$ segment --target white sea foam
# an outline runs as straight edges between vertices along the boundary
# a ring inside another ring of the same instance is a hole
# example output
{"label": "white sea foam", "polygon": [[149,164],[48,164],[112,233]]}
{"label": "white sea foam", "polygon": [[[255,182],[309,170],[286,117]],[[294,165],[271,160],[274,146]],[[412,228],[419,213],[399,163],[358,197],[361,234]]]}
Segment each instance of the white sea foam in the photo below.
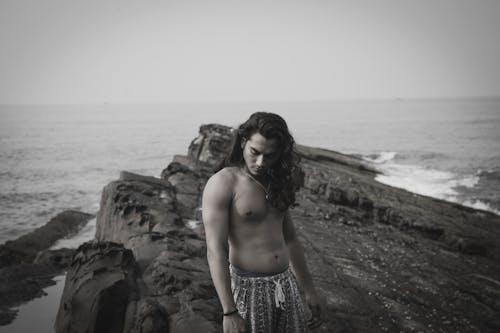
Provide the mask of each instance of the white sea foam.
{"label": "white sea foam", "polygon": [[444,198],[448,198],[457,194],[457,193],[453,188],[455,184],[454,175],[449,172],[433,170],[427,170],[419,166],[390,164],[379,168],[384,174],[376,176],[376,180],[389,185],[406,189],[412,192],[429,196]]}
{"label": "white sea foam", "polygon": [[492,212],[500,216],[500,210],[495,209],[490,205],[479,200],[467,200],[461,203],[464,207],[465,206],[477,209],[488,211]]}
{"label": "white sea foam", "polygon": [[397,153],[398,152],[380,152],[380,153],[367,156],[363,156],[363,159],[367,160],[369,162],[376,164],[382,164],[388,162],[392,160],[396,157]]}
{"label": "white sea foam", "polygon": [[498,212],[490,206],[480,201],[465,201],[459,199],[460,195],[457,189],[461,187],[470,188],[474,188],[479,182],[479,177],[476,175],[463,176],[452,172],[438,170],[412,165],[406,165],[391,163],[376,166],[383,173],[375,177],[375,180],[388,185],[404,189],[419,194],[437,198],[471,207],[490,211],[498,214]]}

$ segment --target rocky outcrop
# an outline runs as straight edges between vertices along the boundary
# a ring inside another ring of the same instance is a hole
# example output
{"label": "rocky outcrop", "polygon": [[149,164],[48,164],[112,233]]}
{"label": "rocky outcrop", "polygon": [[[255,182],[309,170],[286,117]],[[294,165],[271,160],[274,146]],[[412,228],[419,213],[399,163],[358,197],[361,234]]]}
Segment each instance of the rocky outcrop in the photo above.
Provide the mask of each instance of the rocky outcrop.
{"label": "rocky outcrop", "polygon": [[132,311],[137,307],[138,289],[136,274],[137,268],[132,252],[119,244],[110,242],[88,242],[79,247],[68,272],[56,324],[56,332],[94,332],[121,333],[130,323],[124,321],[127,311]]}
{"label": "rocky outcrop", "polygon": [[0,246],[0,268],[23,262],[28,263],[34,260],[38,252],[47,249],[59,239],[73,235],[85,225],[94,216],[92,215],[76,211],[69,210],[63,212],[52,218],[49,222],[33,231],[14,240],[8,241],[4,244]]}
{"label": "rocky outcrop", "polygon": [[74,250],[68,249],[48,250],[51,245],[61,238],[73,235],[91,219],[93,215],[75,211],[65,211],[52,218],[48,223],[28,234],[22,236],[15,240],[9,241],[0,246],[0,325],[7,325],[16,317],[17,311],[13,308],[36,297],[45,295],[43,289],[55,283],[53,277],[62,274],[64,270],[70,263]]}
{"label": "rocky outcrop", "polygon": [[183,224],[177,212],[174,187],[169,183],[160,179],[138,175],[127,172],[121,172],[120,180],[109,183],[103,190],[99,211],[97,215],[96,239],[124,243],[128,242],[130,238],[136,235],[151,232],[158,223],[157,228],[168,228]]}
{"label": "rocky outcrop", "polygon": [[470,331],[493,332],[499,329],[495,314],[500,310],[497,300],[500,284],[499,245],[493,240],[500,236],[500,218],[493,214],[422,196],[375,182],[371,170],[361,172],[356,168],[324,159],[314,160],[304,158],[305,186],[299,193],[300,204],[292,213],[300,235],[306,245],[308,260],[318,285],[326,296],[329,312],[328,321],[319,331],[341,330],[361,332],[370,331],[406,331],[441,332]]}
{"label": "rocky outcrop", "polygon": [[[299,205],[291,210],[297,232],[305,247],[307,259],[317,286],[325,298],[327,311],[324,324],[314,332],[368,332],[402,331],[443,332],[470,331],[493,332],[500,330],[500,323],[496,316],[500,311],[500,252],[497,240],[500,236],[500,217],[493,214],[418,195],[373,181],[377,171],[358,158],[321,149],[299,146],[302,164],[303,187],[297,195]],[[199,136],[190,145],[187,157],[179,156],[164,170],[160,179],[125,173],[104,188],[97,224],[97,238],[101,243],[89,245],[80,249],[71,268],[58,316],[57,332],[72,332],[70,324],[79,318],[77,331],[99,332],[106,323],[96,323],[111,306],[118,310],[111,315],[123,332],[159,332],[167,329],[171,332],[220,332],[221,309],[209,275],[203,229],[200,220],[200,196],[205,182],[229,149],[233,133],[228,127],[212,125],[201,127]],[[110,283],[91,284],[93,275],[97,281],[116,281],[122,294],[116,302],[106,306],[107,292],[99,291]],[[77,288],[82,282],[87,280],[88,292],[89,298],[81,298]],[[127,265],[119,265],[117,253],[126,259]],[[103,306],[79,306],[83,302],[98,303]],[[100,248],[115,249],[108,254]]]}
{"label": "rocky outcrop", "polygon": [[[221,316],[205,258],[206,246],[202,234],[195,231],[201,225],[195,218],[203,183],[207,176],[184,165],[173,163],[162,174],[162,179],[147,177],[123,171],[119,180],[110,183],[103,190],[100,209],[97,216],[96,243],[89,243],[79,249],[67,276],[66,285],[58,314],[56,332],[166,332],[217,332],[217,319]],[[114,292],[99,289],[110,284],[99,281],[115,281],[116,277],[121,287],[115,290],[123,296],[118,304],[107,305]],[[105,318],[113,318],[113,323],[123,323],[110,328]],[[126,255],[127,265],[120,264],[119,259]],[[106,311],[117,308],[124,309],[108,315]],[[96,303],[102,304],[103,309],[90,305]]]}
{"label": "rocky outcrop", "polygon": [[230,149],[233,137],[233,129],[229,127],[217,124],[210,124],[208,125],[202,125],[200,128],[198,137],[192,141],[188,149],[188,160],[193,164],[199,167],[208,166],[209,169],[220,164]]}

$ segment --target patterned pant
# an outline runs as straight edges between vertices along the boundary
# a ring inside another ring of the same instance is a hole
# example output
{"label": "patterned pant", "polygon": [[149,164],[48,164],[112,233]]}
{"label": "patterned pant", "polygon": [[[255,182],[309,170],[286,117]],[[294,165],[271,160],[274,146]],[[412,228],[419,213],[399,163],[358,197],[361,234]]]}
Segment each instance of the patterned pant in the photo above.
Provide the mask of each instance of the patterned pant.
{"label": "patterned pant", "polygon": [[306,333],[304,309],[301,296],[298,288],[296,279],[289,267],[284,272],[272,275],[268,275],[243,271],[231,265],[230,264],[231,283],[231,287],[236,306],[240,314],[245,320],[247,324],[247,331],[254,333]]}

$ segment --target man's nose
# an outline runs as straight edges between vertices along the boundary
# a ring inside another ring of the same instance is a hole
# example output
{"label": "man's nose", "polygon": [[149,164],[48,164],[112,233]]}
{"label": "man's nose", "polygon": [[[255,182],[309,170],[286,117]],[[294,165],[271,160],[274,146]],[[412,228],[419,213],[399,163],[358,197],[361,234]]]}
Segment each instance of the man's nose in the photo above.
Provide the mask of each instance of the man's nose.
{"label": "man's nose", "polygon": [[264,162],[264,158],[263,155],[259,155],[257,158],[256,163],[257,166],[262,167]]}

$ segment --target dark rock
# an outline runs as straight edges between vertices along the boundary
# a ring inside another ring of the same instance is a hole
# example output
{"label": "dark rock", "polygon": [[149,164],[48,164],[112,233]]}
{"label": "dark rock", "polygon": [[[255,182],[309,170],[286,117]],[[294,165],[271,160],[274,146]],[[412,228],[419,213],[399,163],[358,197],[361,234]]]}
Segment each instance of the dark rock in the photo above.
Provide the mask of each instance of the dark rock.
{"label": "dark rock", "polygon": [[70,262],[75,250],[71,249],[59,249],[57,250],[48,250],[40,251],[33,263],[20,263],[0,268],[0,325],[6,325],[15,319],[18,309],[11,309],[35,298],[45,296],[43,289],[55,284],[54,277],[63,274],[65,268],[69,266]]}
{"label": "dark rock", "polygon": [[8,241],[4,244],[0,246],[0,267],[3,267],[24,262],[32,262],[39,251],[44,250],[48,248],[61,238],[68,237],[77,233],[88,221],[95,216],[88,214],[76,211],[69,210],[61,213],[56,216],[43,226],[38,228],[33,231],[14,240]]}
{"label": "dark rock", "polygon": [[433,225],[424,221],[412,221],[408,226],[408,227],[418,231],[423,234],[423,235],[432,239],[437,240],[439,239],[443,236],[444,232],[444,228]]}
{"label": "dark rock", "polygon": [[0,311],[1,325],[8,325],[15,317],[18,310],[12,308],[37,297],[45,296],[43,289],[55,284],[53,277],[62,273],[60,269],[45,263],[37,264],[19,263],[21,264],[11,265],[7,267],[0,268]]}
{"label": "dark rock", "polygon": [[215,324],[196,312],[188,305],[184,305],[181,310],[172,316],[170,320],[169,333],[196,333],[200,332],[213,333],[219,332]]}
{"label": "dark rock", "polygon": [[169,332],[168,315],[164,307],[159,304],[155,299],[147,299],[140,300],[138,303],[136,318],[134,323],[133,332],[148,333],[165,332]]}
{"label": "dark rock", "polygon": [[[106,242],[120,242],[130,253],[134,264],[136,285],[124,284],[120,279],[117,283],[120,288],[116,289],[129,298],[118,298],[119,304],[113,304],[113,308],[122,309],[116,314],[112,314],[125,332],[148,332],[165,331],[170,325],[172,330],[178,327],[209,328],[218,324],[208,322],[198,311],[213,306],[217,298],[208,270],[205,240],[185,225],[192,220],[184,220],[196,215],[199,207],[199,199],[206,177],[202,171],[198,172],[174,162],[163,172],[164,179],[145,177],[122,171],[121,179],[113,182],[104,188],[99,212],[97,218],[97,228],[96,237],[101,243],[95,243],[91,249],[80,248],[74,258],[86,258],[81,262],[92,264],[99,261],[106,262],[112,267],[118,265],[116,251],[110,253],[102,252],[99,244],[109,244]],[[82,312],[78,306],[71,314],[62,315],[57,319],[62,333],[66,326],[65,322],[74,322],[73,315],[78,315],[77,326],[81,326],[83,322],[92,322],[110,309],[85,307]],[[87,277],[89,268],[83,269],[78,265],[71,265],[70,273],[75,275],[73,285],[82,285],[81,279]],[[91,297],[97,298],[104,292],[99,289],[101,285],[92,284],[85,279],[88,289],[84,292]],[[181,307],[178,301],[180,297],[188,302],[193,299],[198,300],[196,310]],[[70,288],[64,292],[63,300],[79,298],[78,291]],[[111,272],[104,271],[99,274],[107,278],[127,276],[131,273],[117,275],[114,268]],[[93,260],[87,252],[96,251],[96,245],[98,252]],[[60,313],[67,311],[68,305],[61,304]],[[108,302],[106,298],[99,298],[99,305]],[[126,312],[122,312],[124,303],[127,303]],[[90,327],[88,332],[94,332],[98,329]],[[192,196],[196,199],[191,201],[186,196]],[[110,243],[114,249],[119,244]],[[114,330],[121,328],[117,326],[108,329]],[[175,318],[169,322],[167,326],[167,318]],[[115,290],[111,290],[106,294],[113,294]],[[187,318],[189,322],[183,322]]]}
{"label": "dark rock", "polygon": [[355,170],[359,170],[365,172],[371,173],[373,176],[380,173],[373,167],[364,161],[359,157],[352,155],[348,155],[333,151],[321,148],[303,146],[301,145],[297,145],[297,150],[301,157],[310,161],[327,162],[334,163],[338,165],[343,165]]}
{"label": "dark rock", "polygon": [[97,215],[96,239],[122,243],[126,243],[130,237],[140,233],[147,233],[152,231],[156,224],[167,221],[174,223],[180,223],[176,209],[176,200],[173,186],[167,181],[152,177],[148,177],[122,172],[122,179],[117,181],[112,182],[103,189],[101,200],[100,209]]}
{"label": "dark rock", "polygon": [[322,181],[322,180],[315,177],[306,177],[304,186],[311,190],[312,193],[317,194],[324,194],[326,189],[327,184]]}
{"label": "dark rock", "polygon": [[342,190],[338,188],[331,186],[327,186],[326,193],[326,198],[328,202],[333,203],[342,204],[346,201],[345,198],[345,192]]}
{"label": "dark rock", "polygon": [[115,243],[107,242],[87,242],[79,247],[68,272],[55,326],[56,332],[123,332],[126,325],[126,314],[129,309],[135,307],[139,287],[136,280],[137,276],[137,267],[132,252]]}
{"label": "dark rock", "polygon": [[207,125],[202,125],[200,128],[198,137],[192,141],[188,149],[188,157],[198,165],[204,165],[216,166],[221,163],[230,149],[233,136],[232,128],[217,124],[209,124]]}
{"label": "dark rock", "polygon": [[368,198],[364,197],[360,197],[359,200],[359,207],[363,210],[371,213],[372,212],[374,208],[374,204],[373,201]]}
{"label": "dark rock", "polygon": [[195,176],[197,176],[197,174],[190,168],[185,164],[183,164],[179,162],[173,161],[167,167],[167,168],[162,171],[160,179],[168,180],[168,177],[175,174],[179,173],[184,174],[191,174]]}
{"label": "dark rock", "polygon": [[162,251],[168,250],[168,243],[166,238],[166,234],[155,232],[147,233],[139,234],[132,236],[128,239],[124,245],[127,248],[131,249],[137,262],[141,267],[145,267],[151,263],[153,259],[157,257]]}
{"label": "dark rock", "polygon": [[179,215],[185,219],[196,219],[196,210],[201,204],[201,193],[208,178],[213,172],[222,162],[231,147],[234,133],[230,127],[215,124],[201,125],[199,132],[199,136],[192,141],[188,149],[188,154],[184,164],[177,161],[172,161],[162,172],[161,177],[166,180],[176,188],[175,195],[178,204],[177,209]]}
{"label": "dark rock", "polygon": [[447,233],[445,237],[445,242],[450,248],[461,252],[466,254],[475,255],[487,256],[490,248],[494,248],[495,246],[492,242],[492,240],[489,240],[485,237],[474,237],[462,235]]}
{"label": "dark rock", "polygon": [[196,218],[197,209],[201,204],[201,194],[208,177],[206,173],[200,170],[200,172],[196,172],[186,166],[180,166],[180,164],[176,162],[172,162],[162,173],[162,177],[170,183],[175,189],[175,196],[177,204],[177,210],[180,216],[185,219],[189,219]]}
{"label": "dark rock", "polygon": [[18,311],[7,308],[0,307],[0,326],[7,325],[10,323],[16,318],[17,314]]}
{"label": "dark rock", "polygon": [[45,296],[43,289],[54,284],[53,278],[57,275],[63,274],[63,270],[69,265],[74,250],[70,249],[48,250],[51,245],[60,238],[71,236],[84,226],[93,216],[89,214],[73,211],[65,211],[52,219],[45,225],[12,241],[8,241],[0,247],[0,325],[8,325],[15,317],[18,309],[11,309],[37,297]]}
{"label": "dark rock", "polygon": [[398,211],[391,207],[387,207],[381,206],[382,207],[377,207],[376,212],[376,216],[378,220],[378,222],[386,224],[389,224],[397,226],[401,224],[402,221],[404,221],[404,218]]}
{"label": "dark rock", "polygon": [[61,269],[65,269],[71,264],[72,258],[75,252],[75,249],[60,248],[62,249],[40,251],[37,255],[33,262],[35,264],[44,265],[48,265],[53,267],[57,267]]}

